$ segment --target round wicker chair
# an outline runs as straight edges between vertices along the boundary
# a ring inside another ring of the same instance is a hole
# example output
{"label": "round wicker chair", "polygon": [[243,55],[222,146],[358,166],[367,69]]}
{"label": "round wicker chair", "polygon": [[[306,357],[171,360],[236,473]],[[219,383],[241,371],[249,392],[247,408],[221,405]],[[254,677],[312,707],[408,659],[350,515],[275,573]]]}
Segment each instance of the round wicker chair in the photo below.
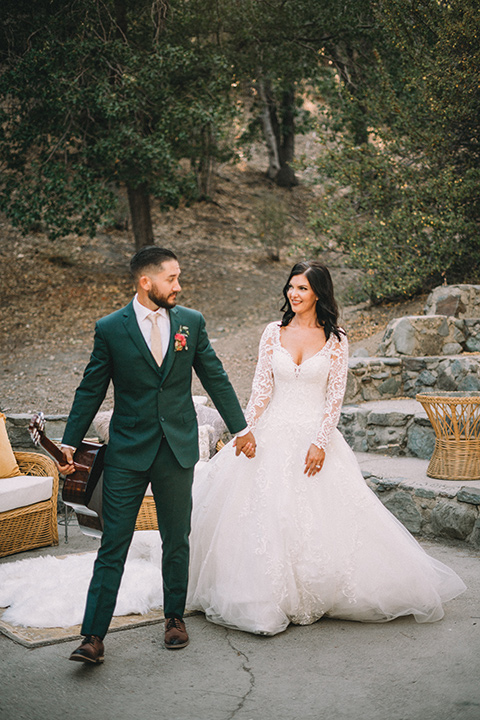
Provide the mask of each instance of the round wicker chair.
{"label": "round wicker chair", "polygon": [[416,398],[423,406],[434,429],[436,437],[434,451],[427,470],[427,475],[431,477],[448,480],[475,480],[480,478],[480,395],[476,392],[437,392],[417,394]]}

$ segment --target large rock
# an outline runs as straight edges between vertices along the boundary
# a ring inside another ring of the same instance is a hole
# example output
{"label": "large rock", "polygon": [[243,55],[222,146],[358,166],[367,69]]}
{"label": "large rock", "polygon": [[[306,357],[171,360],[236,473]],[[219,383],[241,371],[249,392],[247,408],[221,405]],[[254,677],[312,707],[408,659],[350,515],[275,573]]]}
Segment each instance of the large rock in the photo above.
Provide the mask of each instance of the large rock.
{"label": "large rock", "polygon": [[427,299],[424,311],[426,315],[440,315],[453,316],[457,318],[476,318],[480,317],[480,285],[476,285],[460,284],[461,285],[440,286],[434,289],[430,294]]}
{"label": "large rock", "polygon": [[387,427],[378,425],[375,426],[369,425],[366,432],[367,452],[377,452],[391,456],[405,455],[406,440],[407,434],[406,427],[388,426]]}
{"label": "large rock", "polygon": [[469,542],[476,548],[480,548],[480,518],[478,518],[475,523],[473,531],[469,538]]}
{"label": "large rock", "polygon": [[435,535],[451,538],[465,540],[473,531],[477,518],[477,513],[466,504],[451,504],[447,502],[441,502],[433,508],[431,515],[431,523]]}
{"label": "large rock", "polygon": [[469,352],[480,352],[480,319],[476,318],[475,319],[469,318],[471,319],[465,319],[466,337],[465,349]]}
{"label": "large rock", "polygon": [[458,502],[468,503],[473,505],[480,506],[480,487],[462,487],[458,492],[456,497]]}
{"label": "large rock", "polygon": [[408,455],[424,459],[431,459],[435,445],[435,434],[431,425],[425,425],[419,422],[415,422],[409,427],[407,438],[407,447]]}
{"label": "large rock", "polygon": [[[388,325],[379,348],[379,354],[387,357],[404,356],[447,356],[456,355],[463,352],[469,343],[469,347],[480,346],[480,323],[467,321],[453,317],[445,317],[440,315],[430,316],[409,316],[392,320]],[[426,384],[431,383],[430,378]]]}
{"label": "large rock", "polygon": [[384,501],[384,504],[411,533],[420,533],[422,522],[422,516],[410,494],[404,491],[399,491],[392,494],[389,498]]}

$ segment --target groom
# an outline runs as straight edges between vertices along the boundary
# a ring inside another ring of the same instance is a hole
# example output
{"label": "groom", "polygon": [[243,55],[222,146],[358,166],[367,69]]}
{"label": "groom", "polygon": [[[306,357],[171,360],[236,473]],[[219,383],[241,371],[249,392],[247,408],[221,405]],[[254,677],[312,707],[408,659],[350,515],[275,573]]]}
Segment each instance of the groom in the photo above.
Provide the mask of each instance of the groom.
{"label": "groom", "polygon": [[193,469],[199,457],[196,413],[191,395],[192,367],[197,374],[231,432],[236,434],[236,455],[242,451],[250,458],[255,454],[255,443],[229,380],[207,337],[204,319],[199,312],[176,305],[176,297],[181,289],[179,282],[180,267],[173,251],[152,246],[141,249],[131,260],[130,267],[137,293],[127,306],[103,318],[97,323],[93,352],[75,396],[62,441],[66,462],[59,469],[65,474],[73,471],[73,452],[85,435],[104,398],[111,379],[114,386],[114,407],[105,459],[103,497],[103,535],[88,593],[82,629],[83,642],[70,656],[71,660],[89,663],[101,663],[104,655],[103,641],[113,614],[127,553],[133,534],[137,515],[147,487],[151,483],[163,546],[162,561],[166,649],[180,649],[189,643],[183,619],[188,578],[190,518],[191,514]]}

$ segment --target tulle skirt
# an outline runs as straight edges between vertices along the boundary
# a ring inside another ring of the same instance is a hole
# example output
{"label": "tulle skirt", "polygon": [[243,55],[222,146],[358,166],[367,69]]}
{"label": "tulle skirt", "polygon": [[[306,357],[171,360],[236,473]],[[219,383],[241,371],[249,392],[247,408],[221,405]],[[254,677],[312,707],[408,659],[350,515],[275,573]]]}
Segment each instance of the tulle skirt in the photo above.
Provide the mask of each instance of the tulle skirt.
{"label": "tulle skirt", "polygon": [[337,429],[328,447],[323,468],[315,477],[308,477],[302,472],[309,443],[303,436],[284,438],[270,437],[267,427],[258,430],[256,459],[237,457],[231,442],[208,463],[197,466],[194,487],[194,508],[192,521],[190,579],[187,607],[204,611],[208,619],[216,623],[250,632],[271,635],[281,632],[291,623],[310,624],[324,616],[367,622],[386,622],[403,615],[413,615],[418,622],[434,622],[444,616],[442,604],[463,592],[466,586],[454,571],[428,555],[406,529],[384,506],[366,484],[354,455]]}

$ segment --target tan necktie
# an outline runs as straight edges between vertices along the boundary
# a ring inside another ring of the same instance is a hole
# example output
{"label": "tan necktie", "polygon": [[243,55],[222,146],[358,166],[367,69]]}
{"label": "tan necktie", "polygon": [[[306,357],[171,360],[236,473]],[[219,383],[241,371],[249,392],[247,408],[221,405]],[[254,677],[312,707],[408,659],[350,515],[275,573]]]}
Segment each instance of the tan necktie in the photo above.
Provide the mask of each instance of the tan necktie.
{"label": "tan necktie", "polygon": [[152,324],[151,339],[151,351],[154,358],[159,366],[163,363],[163,357],[161,335],[160,330],[158,326],[158,314],[153,312],[147,316]]}

